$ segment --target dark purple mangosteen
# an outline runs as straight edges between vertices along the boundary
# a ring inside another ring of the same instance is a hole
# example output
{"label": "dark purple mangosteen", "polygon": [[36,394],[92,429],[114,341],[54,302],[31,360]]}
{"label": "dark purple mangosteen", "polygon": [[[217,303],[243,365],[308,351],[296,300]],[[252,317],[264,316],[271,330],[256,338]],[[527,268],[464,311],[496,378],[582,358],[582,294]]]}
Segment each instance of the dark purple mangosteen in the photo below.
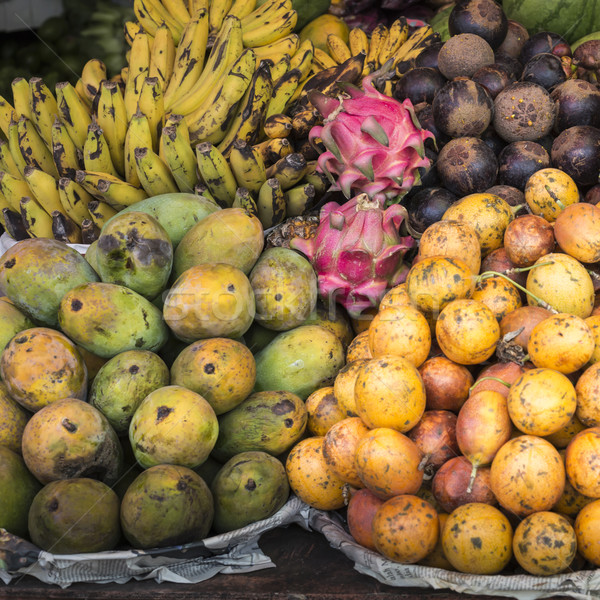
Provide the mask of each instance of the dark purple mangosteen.
{"label": "dark purple mangosteen", "polygon": [[418,191],[410,200],[410,204],[406,206],[409,213],[411,226],[421,234],[432,224],[441,220],[447,209],[457,200],[457,196],[446,189],[439,187],[429,187]]}
{"label": "dark purple mangosteen", "polygon": [[566,80],[566,75],[559,57],[550,53],[540,53],[531,58],[524,66],[521,78],[522,81],[529,81],[540,85],[549,91]]}
{"label": "dark purple mangosteen", "polygon": [[569,79],[556,87],[551,93],[551,98],[555,101],[557,110],[555,120],[554,130],[558,133],[576,125],[589,125],[595,127],[600,127],[600,91],[597,85],[582,79]]}
{"label": "dark purple mangosteen", "polygon": [[499,165],[498,176],[498,184],[511,186],[520,190],[524,190],[527,181],[532,174],[541,169],[550,167],[550,156],[543,146],[538,143],[531,141],[517,141],[509,144],[503,149],[498,158]]}
{"label": "dark purple mangosteen", "polygon": [[566,56],[571,56],[571,50],[569,44],[563,37],[556,33],[543,31],[533,34],[523,46],[519,59],[524,65],[536,55],[543,53],[552,53],[559,57]]}
{"label": "dark purple mangosteen", "polygon": [[591,186],[598,183],[600,171],[600,129],[590,126],[574,126],[563,131],[555,138],[551,152],[551,160],[554,167],[562,170],[572,177],[578,186]]}
{"label": "dark purple mangosteen", "polygon": [[458,0],[450,13],[448,21],[448,28],[451,36],[463,33],[472,33],[484,38],[493,49],[498,48],[505,39],[508,29],[508,20],[501,6],[493,0]]}
{"label": "dark purple mangosteen", "polygon": [[398,100],[402,101],[409,98],[414,105],[423,102],[432,103],[436,93],[441,89],[446,82],[445,78],[437,69],[429,67],[422,67],[412,69],[399,79],[394,90],[393,96]]}

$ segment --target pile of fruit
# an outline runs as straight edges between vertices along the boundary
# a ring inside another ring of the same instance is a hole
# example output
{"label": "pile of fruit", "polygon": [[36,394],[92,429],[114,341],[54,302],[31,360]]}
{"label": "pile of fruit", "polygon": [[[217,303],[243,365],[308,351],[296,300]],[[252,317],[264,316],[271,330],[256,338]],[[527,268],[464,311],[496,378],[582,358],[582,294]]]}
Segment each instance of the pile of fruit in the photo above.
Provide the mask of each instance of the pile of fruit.
{"label": "pile of fruit", "polygon": [[[16,242],[0,259],[0,506],[0,526],[52,552],[105,551],[124,544],[146,549],[196,541],[274,515],[292,492],[315,509],[341,510],[356,541],[392,560],[480,574],[520,572],[549,575],[600,564],[600,450],[600,310],[598,306],[600,91],[596,83],[600,44],[595,38],[572,46],[555,33],[530,34],[492,0],[462,0],[446,11],[447,41],[429,26],[400,16],[367,32],[331,14],[309,15],[310,3],[279,1],[134,0],[135,21],[127,21],[128,64],[113,78],[99,59],[87,62],[76,84],[58,83],[54,92],[39,78],[14,80],[12,102],[0,97],[0,221]],[[68,243],[89,243],[84,257]]]}

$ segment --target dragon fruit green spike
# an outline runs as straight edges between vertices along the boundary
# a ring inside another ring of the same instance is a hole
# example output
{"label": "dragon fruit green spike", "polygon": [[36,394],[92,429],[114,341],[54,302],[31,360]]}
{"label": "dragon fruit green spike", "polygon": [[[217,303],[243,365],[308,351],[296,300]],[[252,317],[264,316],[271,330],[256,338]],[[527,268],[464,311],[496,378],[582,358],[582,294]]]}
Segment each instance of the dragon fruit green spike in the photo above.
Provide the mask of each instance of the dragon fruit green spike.
{"label": "dragon fruit green spike", "polygon": [[289,246],[305,254],[312,264],[318,276],[319,294],[328,305],[337,302],[345,307],[351,316],[357,316],[367,308],[378,306],[387,289],[404,281],[410,267],[402,262],[404,255],[414,244],[414,238],[400,236],[399,228],[407,213],[405,208],[398,204],[393,204],[385,210],[378,200],[369,198],[367,194],[362,194],[341,205],[335,202],[329,202],[322,207],[316,236],[310,239],[293,238]]}
{"label": "dragon fruit green spike", "polygon": [[434,137],[432,133],[421,128],[415,115],[411,101],[407,99],[402,103],[377,91],[372,82],[373,74],[363,79],[363,90],[351,85],[342,86],[348,97],[331,98],[316,90],[309,92],[309,100],[324,117],[324,125],[312,127],[308,137],[312,144],[319,137],[327,150],[318,157],[318,166],[330,179],[334,189],[341,190],[348,199],[354,193],[365,193],[383,203],[398,201],[415,185],[420,183],[419,167],[430,168],[430,160],[425,157],[424,140]]}

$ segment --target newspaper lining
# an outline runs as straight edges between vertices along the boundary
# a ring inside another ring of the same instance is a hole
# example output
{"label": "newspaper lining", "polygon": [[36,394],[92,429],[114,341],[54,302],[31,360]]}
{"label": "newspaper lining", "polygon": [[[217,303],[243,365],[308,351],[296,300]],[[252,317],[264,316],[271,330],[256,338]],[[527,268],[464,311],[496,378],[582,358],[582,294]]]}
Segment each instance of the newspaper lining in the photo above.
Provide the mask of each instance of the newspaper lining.
{"label": "newspaper lining", "polygon": [[397,587],[415,587],[439,589],[449,589],[459,593],[478,594],[516,598],[520,600],[532,600],[560,595],[568,596],[580,600],[598,600],[600,596],[600,570],[586,570],[547,577],[539,577],[528,575],[503,575],[481,576],[416,565],[396,563],[373,551],[367,549],[356,542],[346,529],[341,516],[336,513],[330,513],[310,508],[308,518],[311,529],[320,532],[327,540],[332,547],[341,551],[354,562],[354,568],[359,572],[372,577],[384,584]]}
{"label": "newspaper lining", "polygon": [[[283,507],[273,516],[240,529],[211,537],[199,542],[176,547],[144,551],[131,550],[69,555],[55,555],[43,551],[29,560],[30,564],[11,571],[7,567],[7,561],[1,559],[10,549],[0,547],[0,580],[6,584],[25,575],[30,575],[44,582],[65,588],[76,582],[113,583],[125,583],[131,579],[140,580],[152,579],[158,582],[197,583],[210,578],[219,573],[243,573],[276,566],[260,548],[258,542],[263,532],[295,523],[309,530],[307,506],[295,496],[291,496]],[[11,556],[9,562],[17,563],[19,558]]]}

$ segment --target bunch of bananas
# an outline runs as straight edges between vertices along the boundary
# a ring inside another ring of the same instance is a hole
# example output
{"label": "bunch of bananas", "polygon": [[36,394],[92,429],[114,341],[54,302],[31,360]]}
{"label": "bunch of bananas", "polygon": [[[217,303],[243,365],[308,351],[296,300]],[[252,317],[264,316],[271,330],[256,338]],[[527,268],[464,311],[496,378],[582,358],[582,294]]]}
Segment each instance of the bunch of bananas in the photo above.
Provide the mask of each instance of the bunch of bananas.
{"label": "bunch of bananas", "polygon": [[405,17],[399,17],[388,27],[380,22],[374,29],[370,37],[361,29],[357,27],[350,30],[347,44],[340,36],[330,33],[327,38],[327,52],[316,47],[314,54],[314,62],[317,68],[327,69],[343,63],[351,57],[364,53],[365,57],[362,76],[368,75],[387,65],[389,69],[388,76],[384,80],[381,91],[391,97],[396,81],[413,65],[415,60],[423,50],[440,39],[430,26],[423,26],[410,33],[409,25]]}
{"label": "bunch of bananas", "polygon": [[308,132],[321,118],[308,101],[309,89],[336,96],[340,80],[354,83],[392,57],[396,70],[423,49],[434,36],[427,26],[410,35],[403,19],[367,38],[352,30],[349,47],[330,35],[335,61],[328,66],[309,40],[302,42],[294,30],[298,18],[290,0],[268,0],[257,6],[257,0],[134,0],[135,21],[125,22],[125,39],[130,46],[126,64],[118,74],[108,79],[106,65],[96,58],[87,61],[75,86],[61,81],[52,92],[41,78],[16,78],[12,83],[13,103],[0,96],[0,127],[7,141],[0,141],[0,222],[15,239],[26,237],[52,237],[73,243],[92,243],[106,221],[118,211],[149,196],[180,192],[201,194],[223,207],[241,206],[257,214],[265,229],[307,212],[329,187],[329,180],[317,170],[317,151],[308,143]]}

